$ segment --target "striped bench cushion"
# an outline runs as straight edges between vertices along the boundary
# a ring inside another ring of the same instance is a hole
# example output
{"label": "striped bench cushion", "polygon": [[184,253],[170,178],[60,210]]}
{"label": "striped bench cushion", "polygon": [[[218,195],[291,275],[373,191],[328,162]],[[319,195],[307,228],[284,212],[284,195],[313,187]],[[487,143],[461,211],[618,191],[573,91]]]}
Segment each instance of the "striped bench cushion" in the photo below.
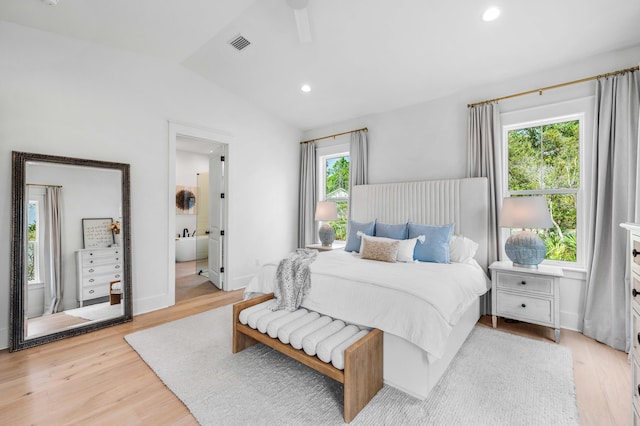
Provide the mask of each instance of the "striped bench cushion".
{"label": "striped bench cushion", "polygon": [[241,311],[239,315],[239,322],[274,338],[278,338],[283,344],[289,344],[296,349],[301,349],[310,356],[314,356],[326,363],[330,363],[339,370],[344,370],[344,350],[368,333],[371,329],[348,324],[338,319],[336,319],[304,309],[299,309],[293,312],[283,310],[273,311],[269,309],[274,300],[268,301],[252,306]]}

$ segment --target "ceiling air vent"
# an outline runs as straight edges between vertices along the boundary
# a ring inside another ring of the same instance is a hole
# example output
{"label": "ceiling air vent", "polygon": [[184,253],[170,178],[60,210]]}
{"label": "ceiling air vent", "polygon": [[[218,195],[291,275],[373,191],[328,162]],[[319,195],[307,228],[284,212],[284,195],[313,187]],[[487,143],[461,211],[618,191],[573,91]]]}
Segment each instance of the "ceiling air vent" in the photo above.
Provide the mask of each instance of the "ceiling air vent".
{"label": "ceiling air vent", "polygon": [[250,42],[242,36],[238,35],[228,42],[230,43],[229,44],[239,51],[249,46]]}

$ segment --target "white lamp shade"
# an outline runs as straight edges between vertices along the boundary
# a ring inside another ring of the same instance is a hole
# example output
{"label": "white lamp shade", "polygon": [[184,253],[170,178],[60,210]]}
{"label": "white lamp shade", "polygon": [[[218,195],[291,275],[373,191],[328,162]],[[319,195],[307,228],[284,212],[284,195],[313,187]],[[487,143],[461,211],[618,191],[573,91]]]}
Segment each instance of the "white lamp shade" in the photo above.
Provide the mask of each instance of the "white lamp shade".
{"label": "white lamp shade", "polygon": [[529,197],[510,197],[504,198],[499,221],[500,227],[513,228],[549,228],[553,227],[553,222],[547,206],[545,197],[539,196],[533,196]]}
{"label": "white lamp shade", "polygon": [[327,201],[321,201],[317,203],[315,214],[315,221],[334,221],[338,219],[337,206],[335,202]]}

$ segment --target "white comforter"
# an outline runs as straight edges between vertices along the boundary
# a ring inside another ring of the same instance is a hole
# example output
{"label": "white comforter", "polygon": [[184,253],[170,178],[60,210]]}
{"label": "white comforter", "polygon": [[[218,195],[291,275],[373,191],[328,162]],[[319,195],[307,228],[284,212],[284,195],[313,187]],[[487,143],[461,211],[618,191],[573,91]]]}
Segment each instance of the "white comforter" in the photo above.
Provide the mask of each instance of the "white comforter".
{"label": "white comforter", "polygon": [[[443,355],[446,339],[461,316],[477,297],[485,293],[488,287],[488,278],[476,262],[443,264],[418,262],[408,263],[389,263],[362,259],[356,254],[336,250],[322,253],[310,266],[312,275],[310,292],[302,303],[302,307],[348,322],[379,329],[406,339],[426,351],[430,359],[437,359]],[[257,276],[253,278],[245,290],[245,294],[273,292],[277,262],[264,265]]]}

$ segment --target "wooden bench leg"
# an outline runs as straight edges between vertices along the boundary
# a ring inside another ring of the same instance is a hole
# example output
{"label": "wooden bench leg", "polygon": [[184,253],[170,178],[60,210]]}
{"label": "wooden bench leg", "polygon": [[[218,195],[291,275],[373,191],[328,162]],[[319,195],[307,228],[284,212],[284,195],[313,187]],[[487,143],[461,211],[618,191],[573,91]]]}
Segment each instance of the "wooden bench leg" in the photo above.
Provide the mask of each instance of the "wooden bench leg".
{"label": "wooden bench leg", "polygon": [[239,302],[233,305],[233,330],[232,353],[236,353],[256,344],[260,342],[242,333],[237,330],[237,325],[239,322],[239,315],[241,311],[251,306],[264,302],[273,298],[274,297],[273,293],[261,296],[241,302]]}
{"label": "wooden bench leg", "polygon": [[383,386],[383,334],[381,330],[375,328],[365,338],[361,339],[345,350],[344,355],[345,362],[344,375],[344,422],[350,423],[356,416],[361,411]]}

